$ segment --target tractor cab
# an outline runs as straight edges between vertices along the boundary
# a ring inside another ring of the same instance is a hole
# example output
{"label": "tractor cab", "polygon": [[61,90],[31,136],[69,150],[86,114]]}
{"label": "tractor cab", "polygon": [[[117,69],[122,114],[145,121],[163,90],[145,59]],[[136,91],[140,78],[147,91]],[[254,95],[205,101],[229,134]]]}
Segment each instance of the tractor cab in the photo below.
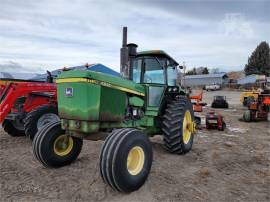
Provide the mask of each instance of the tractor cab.
{"label": "tractor cab", "polygon": [[136,57],[133,61],[131,66],[132,72],[132,80],[137,83],[146,84],[159,84],[169,86],[176,86],[177,70],[178,63],[172,58],[163,51],[161,50],[156,50],[152,51],[146,51],[137,53]]}
{"label": "tractor cab", "polygon": [[177,71],[178,63],[165,52],[161,50],[154,50],[148,51],[138,52],[135,58],[131,60],[130,73],[130,79],[137,83],[145,86],[148,95],[147,106],[150,107],[158,107],[162,104],[161,101],[163,96],[167,94],[172,94],[179,93],[179,88],[176,83],[177,75]]}

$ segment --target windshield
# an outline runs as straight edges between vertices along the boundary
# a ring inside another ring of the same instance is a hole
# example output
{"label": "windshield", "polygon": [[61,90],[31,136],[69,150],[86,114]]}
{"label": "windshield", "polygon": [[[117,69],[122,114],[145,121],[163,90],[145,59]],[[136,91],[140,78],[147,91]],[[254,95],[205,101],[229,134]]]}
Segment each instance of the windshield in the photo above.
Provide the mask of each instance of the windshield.
{"label": "windshield", "polygon": [[145,72],[144,73],[144,83],[152,83],[165,84],[164,70],[165,62],[166,60],[162,58],[152,57],[148,57],[144,59]]}
{"label": "windshield", "polygon": [[133,60],[132,64],[133,70],[133,78],[132,80],[137,83],[141,83],[141,74],[144,69],[143,76],[142,74],[143,78],[142,82],[145,83],[150,83],[165,84],[165,75],[164,70],[167,65],[167,69],[168,85],[170,86],[174,86],[176,85],[177,73],[177,69],[175,64],[166,58],[162,57],[150,56],[145,56],[143,57],[139,57],[134,60]]}

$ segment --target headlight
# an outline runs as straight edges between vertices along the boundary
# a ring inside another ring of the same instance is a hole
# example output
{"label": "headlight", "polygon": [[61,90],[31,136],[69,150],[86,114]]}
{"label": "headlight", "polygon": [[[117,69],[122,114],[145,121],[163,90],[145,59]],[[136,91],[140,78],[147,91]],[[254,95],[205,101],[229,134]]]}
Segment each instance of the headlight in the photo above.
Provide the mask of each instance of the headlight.
{"label": "headlight", "polygon": [[175,87],[173,88],[173,92],[175,92],[179,89],[176,87]]}

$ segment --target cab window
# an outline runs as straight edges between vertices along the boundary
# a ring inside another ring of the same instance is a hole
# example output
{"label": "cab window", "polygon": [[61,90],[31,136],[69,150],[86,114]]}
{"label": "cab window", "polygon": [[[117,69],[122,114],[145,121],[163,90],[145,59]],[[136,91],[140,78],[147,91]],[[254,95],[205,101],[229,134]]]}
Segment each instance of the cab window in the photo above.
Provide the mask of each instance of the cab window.
{"label": "cab window", "polygon": [[176,64],[175,66],[171,61],[167,60],[167,76],[168,86],[176,86],[177,74],[178,73],[177,70]]}
{"label": "cab window", "polygon": [[138,58],[134,60],[132,65],[133,67],[133,81],[137,83],[140,83],[141,70],[142,68],[141,69],[142,65],[142,58]]}
{"label": "cab window", "polygon": [[165,84],[164,69],[163,61],[157,60],[159,59],[155,57],[151,57],[147,58],[148,57],[144,58],[144,65],[145,69],[144,76],[144,83],[152,83]]}

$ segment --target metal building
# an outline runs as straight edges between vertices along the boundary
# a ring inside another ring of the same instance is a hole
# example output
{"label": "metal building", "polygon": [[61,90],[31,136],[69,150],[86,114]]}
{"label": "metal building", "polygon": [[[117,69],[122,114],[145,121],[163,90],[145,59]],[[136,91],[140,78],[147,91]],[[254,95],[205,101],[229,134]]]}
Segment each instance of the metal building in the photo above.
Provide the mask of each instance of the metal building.
{"label": "metal building", "polygon": [[268,79],[266,77],[265,75],[261,75],[251,74],[253,75],[249,75],[245,77],[238,79],[237,84],[242,84],[240,85],[247,84],[253,84],[260,81],[264,81]]}
{"label": "metal building", "polygon": [[194,86],[203,86],[212,84],[216,83],[215,84],[223,85],[222,84],[228,83],[228,77],[226,73],[218,73],[214,74],[210,74],[194,75],[186,75],[184,78],[184,85],[187,86],[191,87]]}

